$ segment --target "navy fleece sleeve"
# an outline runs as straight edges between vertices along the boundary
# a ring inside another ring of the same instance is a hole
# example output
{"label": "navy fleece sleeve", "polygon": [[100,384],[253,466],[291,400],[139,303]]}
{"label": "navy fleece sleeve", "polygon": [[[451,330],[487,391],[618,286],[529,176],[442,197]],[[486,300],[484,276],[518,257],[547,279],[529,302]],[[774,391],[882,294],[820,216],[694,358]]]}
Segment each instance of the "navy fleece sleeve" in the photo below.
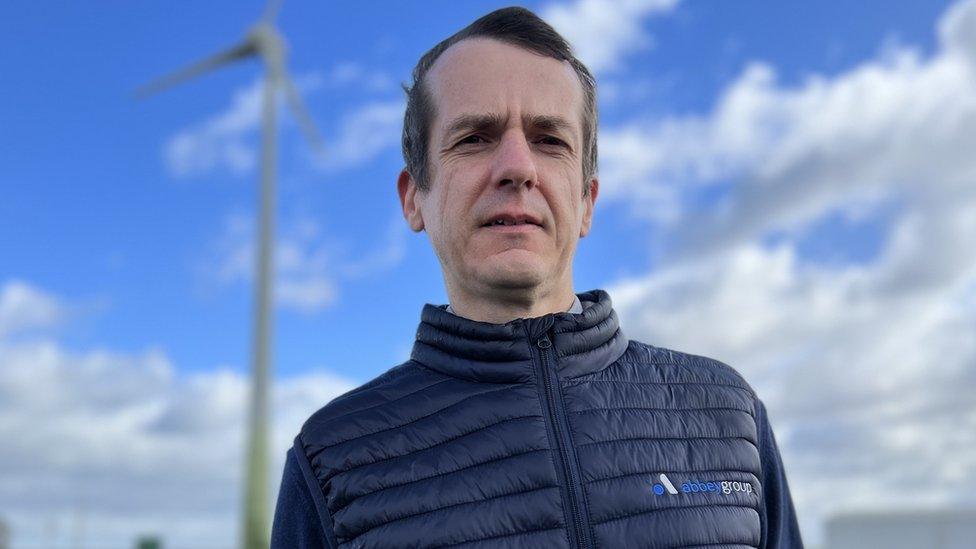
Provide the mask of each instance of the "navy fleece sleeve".
{"label": "navy fleece sleeve", "polygon": [[784,467],[767,414],[765,406],[761,401],[757,401],[757,420],[760,454],[763,471],[762,480],[764,499],[764,514],[762,524],[762,536],[761,547],[767,549],[802,549],[803,545]]}
{"label": "navy fleece sleeve", "polygon": [[296,439],[296,446],[288,450],[273,522],[270,549],[334,549],[336,545],[324,499],[300,445]]}

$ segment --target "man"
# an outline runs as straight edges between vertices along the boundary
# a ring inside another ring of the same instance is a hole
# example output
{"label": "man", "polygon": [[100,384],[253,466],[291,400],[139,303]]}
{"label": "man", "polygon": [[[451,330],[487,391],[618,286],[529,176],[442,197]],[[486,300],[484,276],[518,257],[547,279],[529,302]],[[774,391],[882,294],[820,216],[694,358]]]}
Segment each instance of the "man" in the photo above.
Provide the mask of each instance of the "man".
{"label": "man", "polygon": [[561,547],[584,548],[677,547],[802,547],[785,474],[762,402],[734,369],[718,361],[629,340],[621,329],[609,295],[600,289],[574,294],[571,269],[577,241],[588,234],[600,183],[596,175],[596,107],[594,79],[552,28],[524,8],[506,8],[486,15],[427,52],[415,68],[405,116],[403,143],[406,166],[396,182],[405,218],[414,231],[426,231],[441,263],[450,305],[424,304],[410,360],[332,401],[308,419],[288,453],[273,530],[272,547]]}

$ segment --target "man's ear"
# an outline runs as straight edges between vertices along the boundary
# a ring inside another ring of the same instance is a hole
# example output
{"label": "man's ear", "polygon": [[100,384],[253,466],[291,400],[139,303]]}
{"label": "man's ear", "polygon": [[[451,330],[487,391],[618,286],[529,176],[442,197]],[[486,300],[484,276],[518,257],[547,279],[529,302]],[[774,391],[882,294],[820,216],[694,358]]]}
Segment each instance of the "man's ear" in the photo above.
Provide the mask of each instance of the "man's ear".
{"label": "man's ear", "polygon": [[580,238],[584,237],[589,233],[591,226],[593,212],[598,193],[599,185],[599,181],[597,177],[595,177],[590,180],[590,191],[588,196],[583,199],[584,205],[584,209],[580,233]]}
{"label": "man's ear", "polygon": [[400,171],[397,182],[398,192],[404,217],[413,231],[418,232],[424,230],[424,224],[421,206],[418,195],[418,188],[415,180],[405,168]]}

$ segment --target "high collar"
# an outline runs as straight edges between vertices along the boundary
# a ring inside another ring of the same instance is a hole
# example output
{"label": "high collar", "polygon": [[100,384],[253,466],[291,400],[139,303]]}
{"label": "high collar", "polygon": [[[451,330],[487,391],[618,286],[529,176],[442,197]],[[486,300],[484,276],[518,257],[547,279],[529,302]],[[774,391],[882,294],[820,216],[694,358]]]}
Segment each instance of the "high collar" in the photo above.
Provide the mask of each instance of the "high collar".
{"label": "high collar", "polygon": [[[582,305],[580,300],[578,296],[574,295],[573,303],[567,311],[572,313],[577,314],[582,312]],[[448,304],[445,309],[447,311],[453,314],[457,315],[457,312],[453,310],[452,305]],[[462,314],[457,316],[463,316]]]}
{"label": "high collar", "polygon": [[554,359],[550,363],[561,377],[576,377],[601,370],[619,358],[627,348],[628,341],[621,328],[608,293],[600,288],[577,294],[584,310],[577,314],[569,312],[550,313],[534,318],[518,318],[503,324],[476,321],[452,314],[446,310],[447,305],[424,304],[410,358],[430,368],[451,376],[492,383],[528,381],[534,376],[534,362],[537,358],[535,342],[546,335],[551,340]]}

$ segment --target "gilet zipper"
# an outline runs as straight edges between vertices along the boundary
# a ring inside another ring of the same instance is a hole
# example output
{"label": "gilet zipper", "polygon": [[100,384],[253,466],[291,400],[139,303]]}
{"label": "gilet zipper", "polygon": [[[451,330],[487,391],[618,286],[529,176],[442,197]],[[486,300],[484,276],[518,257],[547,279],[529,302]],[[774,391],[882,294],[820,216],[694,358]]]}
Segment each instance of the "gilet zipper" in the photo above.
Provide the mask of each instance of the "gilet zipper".
{"label": "gilet zipper", "polygon": [[552,341],[549,332],[536,340],[535,344],[539,351],[540,361],[540,378],[545,394],[548,410],[557,441],[557,452],[562,467],[563,477],[566,481],[568,501],[572,515],[571,540],[574,547],[587,549],[593,547],[585,520],[584,500],[577,458],[572,442],[557,375],[551,365]]}

